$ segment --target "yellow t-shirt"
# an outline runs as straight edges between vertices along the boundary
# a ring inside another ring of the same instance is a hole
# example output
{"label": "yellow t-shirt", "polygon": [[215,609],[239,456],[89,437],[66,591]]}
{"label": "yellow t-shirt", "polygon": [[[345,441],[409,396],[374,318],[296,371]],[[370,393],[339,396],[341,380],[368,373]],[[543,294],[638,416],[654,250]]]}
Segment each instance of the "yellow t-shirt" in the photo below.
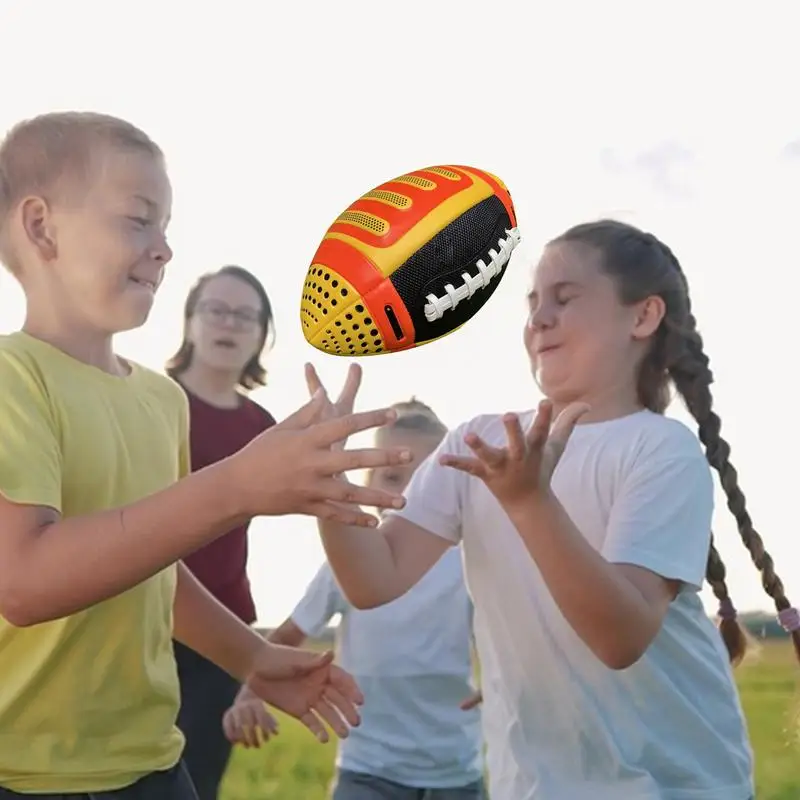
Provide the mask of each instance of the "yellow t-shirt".
{"label": "yellow t-shirt", "polygon": [[[171,639],[176,570],[174,565],[126,592],[70,617],[19,629],[0,617],[0,786],[24,793],[56,793],[108,791],[126,786],[148,773],[173,766],[181,756],[184,740],[175,723],[179,705],[179,687]],[[0,493],[13,502],[53,507],[66,518],[119,507],[165,488],[189,472],[187,399],[179,386],[170,379],[133,363],[128,377],[114,377],[25,334],[0,336]],[[63,565],[80,581],[83,564],[72,563]]]}

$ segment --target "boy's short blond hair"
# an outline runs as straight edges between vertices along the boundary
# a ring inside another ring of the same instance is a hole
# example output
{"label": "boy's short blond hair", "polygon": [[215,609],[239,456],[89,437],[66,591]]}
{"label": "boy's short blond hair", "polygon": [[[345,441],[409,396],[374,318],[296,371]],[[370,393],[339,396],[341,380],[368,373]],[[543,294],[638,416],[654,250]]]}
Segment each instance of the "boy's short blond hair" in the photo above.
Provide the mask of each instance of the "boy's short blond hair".
{"label": "boy's short blond hair", "polygon": [[8,223],[13,211],[24,198],[34,194],[48,200],[57,192],[77,188],[89,176],[93,158],[100,147],[107,146],[141,151],[158,158],[163,158],[163,152],[145,133],[129,122],[109,115],[90,112],[55,112],[41,115],[19,123],[10,130],[0,144],[0,260],[14,273],[20,266],[9,239]]}
{"label": "boy's short blond hair", "polygon": [[391,406],[397,413],[397,419],[383,429],[402,430],[428,435],[436,435],[443,438],[448,431],[447,427],[441,420],[431,407],[412,396],[410,400],[396,402]]}

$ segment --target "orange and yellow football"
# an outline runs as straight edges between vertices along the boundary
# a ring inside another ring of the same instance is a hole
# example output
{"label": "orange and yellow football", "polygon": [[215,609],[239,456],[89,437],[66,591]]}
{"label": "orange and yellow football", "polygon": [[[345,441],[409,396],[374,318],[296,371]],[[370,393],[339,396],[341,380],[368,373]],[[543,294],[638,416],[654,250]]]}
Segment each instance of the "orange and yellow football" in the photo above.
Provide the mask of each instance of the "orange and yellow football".
{"label": "orange and yellow football", "polygon": [[359,198],[338,216],[323,237],[304,280],[301,305],[301,324],[306,341],[321,351],[338,356],[365,356],[399,351],[426,344],[455,331],[473,317],[495,292],[520,237],[510,193],[500,179],[485,171],[471,167],[447,165],[424,168],[387,181]]}

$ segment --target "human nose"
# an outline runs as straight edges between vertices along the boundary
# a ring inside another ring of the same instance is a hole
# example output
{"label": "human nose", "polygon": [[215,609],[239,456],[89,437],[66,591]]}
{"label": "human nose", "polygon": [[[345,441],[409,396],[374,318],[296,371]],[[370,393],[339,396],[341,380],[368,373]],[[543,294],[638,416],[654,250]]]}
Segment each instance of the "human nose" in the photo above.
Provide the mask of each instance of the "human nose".
{"label": "human nose", "polygon": [[161,232],[156,238],[151,247],[151,256],[153,260],[165,265],[173,258],[173,252],[167,241],[166,236]]}
{"label": "human nose", "polygon": [[557,318],[556,310],[552,304],[547,302],[543,302],[538,304],[535,308],[531,308],[528,319],[528,326],[537,331],[546,330],[552,328],[556,324]]}

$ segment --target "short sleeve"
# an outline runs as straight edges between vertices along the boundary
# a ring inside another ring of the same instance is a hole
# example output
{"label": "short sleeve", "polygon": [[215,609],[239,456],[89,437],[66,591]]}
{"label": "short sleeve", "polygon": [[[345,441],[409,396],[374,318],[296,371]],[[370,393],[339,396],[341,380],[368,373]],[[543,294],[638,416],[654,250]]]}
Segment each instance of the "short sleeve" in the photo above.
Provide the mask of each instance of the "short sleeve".
{"label": "short sleeve", "polygon": [[442,455],[471,455],[463,441],[468,425],[462,425],[447,434],[437,448],[416,470],[404,493],[406,504],[402,510],[388,512],[386,516],[398,516],[454,544],[461,542],[461,524],[468,477],[462,471],[440,465],[439,460]]}
{"label": "short sleeve", "polygon": [[333,616],[344,613],[348,610],[348,605],[337,584],[329,564],[325,562],[320,568],[306,590],[305,594],[292,613],[290,619],[308,636],[317,636],[322,633]]}
{"label": "short sleeve", "polygon": [[633,564],[650,570],[667,579],[679,580],[699,590],[704,579],[710,542],[714,499],[713,482],[709,466],[696,439],[687,429],[686,434],[692,441],[678,435],[677,441],[669,440],[643,458],[629,471],[614,501],[610,515],[607,536],[602,549],[603,556],[610,562]]}
{"label": "short sleeve", "polygon": [[192,472],[191,446],[191,432],[190,411],[188,399],[182,391],[182,397],[179,421],[179,479],[186,477]]}
{"label": "short sleeve", "polygon": [[59,432],[54,412],[49,402],[46,388],[35,368],[16,355],[0,350],[0,458],[0,493],[12,503],[49,507],[61,513],[62,507],[62,457]]}

